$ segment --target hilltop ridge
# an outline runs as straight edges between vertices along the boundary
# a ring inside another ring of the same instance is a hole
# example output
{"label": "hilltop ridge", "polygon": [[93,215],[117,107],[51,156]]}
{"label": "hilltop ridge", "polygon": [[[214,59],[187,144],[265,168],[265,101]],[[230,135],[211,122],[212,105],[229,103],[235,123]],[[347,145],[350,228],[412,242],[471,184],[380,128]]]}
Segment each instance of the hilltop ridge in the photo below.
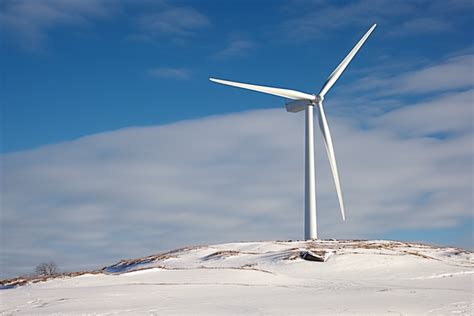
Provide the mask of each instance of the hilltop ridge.
{"label": "hilltop ridge", "polygon": [[0,312],[9,313],[104,313],[211,314],[378,314],[443,314],[447,313],[470,314],[473,310],[472,301],[473,261],[472,252],[454,247],[439,247],[415,243],[379,240],[366,241],[358,240],[318,240],[314,241],[286,241],[244,242],[184,248],[141,258],[123,260],[99,270],[81,275],[61,277],[12,289],[0,291]]}

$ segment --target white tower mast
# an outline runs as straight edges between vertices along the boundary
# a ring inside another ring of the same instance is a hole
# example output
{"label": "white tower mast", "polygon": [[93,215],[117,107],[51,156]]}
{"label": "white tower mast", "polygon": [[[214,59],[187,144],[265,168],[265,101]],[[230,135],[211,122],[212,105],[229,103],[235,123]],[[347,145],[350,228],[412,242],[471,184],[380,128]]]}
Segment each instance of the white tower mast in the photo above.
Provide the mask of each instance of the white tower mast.
{"label": "white tower mast", "polygon": [[315,175],[314,141],[314,135],[313,112],[314,106],[306,106],[305,115],[305,240],[317,239],[316,207],[316,198]]}

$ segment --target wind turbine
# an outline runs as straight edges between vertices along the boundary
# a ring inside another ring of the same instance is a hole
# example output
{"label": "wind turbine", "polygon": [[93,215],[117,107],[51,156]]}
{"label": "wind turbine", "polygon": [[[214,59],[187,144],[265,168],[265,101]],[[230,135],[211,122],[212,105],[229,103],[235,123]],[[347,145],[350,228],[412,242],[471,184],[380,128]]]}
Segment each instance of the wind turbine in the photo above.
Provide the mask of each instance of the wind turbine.
{"label": "wind turbine", "polygon": [[318,94],[309,94],[293,90],[269,87],[210,78],[211,81],[222,84],[256,91],[295,100],[285,105],[288,112],[296,113],[305,110],[306,117],[305,122],[305,240],[317,239],[316,208],[315,179],[314,142],[313,119],[313,108],[317,105],[319,116],[319,124],[323,137],[332,173],[343,221],[345,218],[345,213],[343,200],[333,145],[332,139],[323,106],[324,97],[340,76],[375,28],[375,23],[359,41],[337,67],[329,76],[325,83]]}

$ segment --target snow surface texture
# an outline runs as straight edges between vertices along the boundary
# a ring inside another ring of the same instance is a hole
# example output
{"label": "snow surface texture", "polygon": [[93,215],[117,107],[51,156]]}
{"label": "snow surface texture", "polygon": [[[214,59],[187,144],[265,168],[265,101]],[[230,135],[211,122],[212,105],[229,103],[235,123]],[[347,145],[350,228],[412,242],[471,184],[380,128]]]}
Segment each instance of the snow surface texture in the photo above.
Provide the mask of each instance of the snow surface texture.
{"label": "snow surface texture", "polygon": [[[472,252],[456,248],[440,248],[426,245],[388,241],[276,241],[272,242],[246,242],[186,248],[138,259],[125,260],[96,272],[73,277],[62,277],[0,291],[0,313],[5,314],[149,314],[163,315],[172,314],[253,314],[276,315],[302,314],[335,315],[339,314],[362,315],[451,315],[473,315],[473,269]],[[324,258],[324,262],[304,260],[303,255],[308,251],[314,256]]]}

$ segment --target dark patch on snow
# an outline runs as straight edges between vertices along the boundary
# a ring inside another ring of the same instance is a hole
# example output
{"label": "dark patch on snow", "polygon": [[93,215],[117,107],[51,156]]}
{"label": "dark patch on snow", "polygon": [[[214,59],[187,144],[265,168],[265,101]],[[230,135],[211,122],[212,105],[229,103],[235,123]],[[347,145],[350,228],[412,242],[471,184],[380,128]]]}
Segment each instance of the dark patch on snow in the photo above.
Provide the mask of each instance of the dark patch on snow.
{"label": "dark patch on snow", "polygon": [[[172,258],[177,258],[179,255],[179,253],[202,248],[201,246],[195,246],[191,247],[186,247],[174,250],[164,253],[152,255],[146,257],[131,259],[124,259],[113,265],[102,268],[102,272],[115,274],[141,270],[155,267],[158,268],[163,268],[158,263]],[[156,266],[149,266],[155,263],[157,262]]]}
{"label": "dark patch on snow", "polygon": [[44,282],[49,280],[61,278],[74,277],[86,274],[98,274],[102,271],[95,270],[93,271],[71,272],[65,272],[50,276],[38,275],[32,275],[22,276],[11,279],[0,280],[0,290],[5,289],[12,289],[17,287],[26,285],[34,283]]}
{"label": "dark patch on snow", "polygon": [[216,259],[221,259],[225,257],[235,256],[239,254],[239,251],[231,250],[224,250],[222,251],[218,251],[202,258],[205,261]]}
{"label": "dark patch on snow", "polygon": [[300,253],[300,257],[303,259],[308,261],[325,262],[326,256],[326,252],[324,251],[312,252],[314,251],[301,251]]}

